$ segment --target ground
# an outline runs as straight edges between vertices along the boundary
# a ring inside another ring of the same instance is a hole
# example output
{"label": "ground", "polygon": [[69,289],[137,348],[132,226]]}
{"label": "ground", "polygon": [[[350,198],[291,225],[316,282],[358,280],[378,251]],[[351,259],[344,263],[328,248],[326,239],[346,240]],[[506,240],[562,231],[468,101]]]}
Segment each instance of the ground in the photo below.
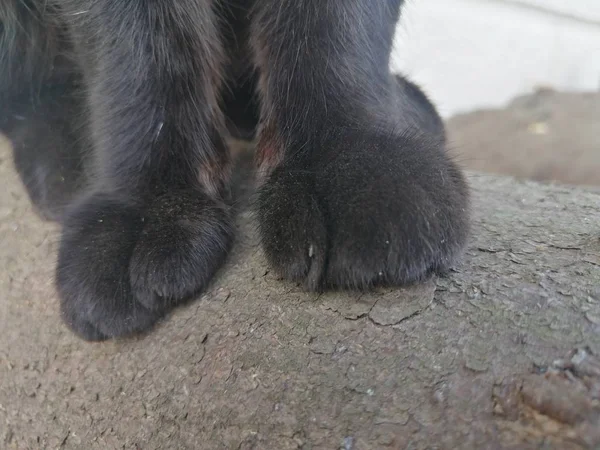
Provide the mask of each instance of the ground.
{"label": "ground", "polygon": [[[205,295],[175,312],[150,333],[139,338],[92,344],[76,339],[59,320],[57,299],[52,283],[58,227],[41,221],[34,213],[13,168],[7,144],[0,144],[0,377],[0,448],[5,449],[340,449],[521,449],[538,448],[579,449],[600,447],[600,255],[600,189],[547,185],[470,172],[469,179],[474,192],[473,234],[463,262],[448,276],[403,289],[381,289],[369,294],[336,293],[306,294],[299,286],[279,280],[268,269],[258,245],[251,211],[239,215],[239,238],[232,257]],[[504,134],[496,139],[511,142],[510,126],[500,121]],[[460,128],[468,128],[468,119],[460,118]],[[456,126],[450,136],[459,136]]]}
{"label": "ground", "polygon": [[600,93],[566,93],[542,89],[532,95],[525,95],[514,100],[504,109],[479,111],[452,117],[448,123],[452,151],[465,166],[475,170],[508,175],[545,182],[553,181],[571,184],[600,186]]}

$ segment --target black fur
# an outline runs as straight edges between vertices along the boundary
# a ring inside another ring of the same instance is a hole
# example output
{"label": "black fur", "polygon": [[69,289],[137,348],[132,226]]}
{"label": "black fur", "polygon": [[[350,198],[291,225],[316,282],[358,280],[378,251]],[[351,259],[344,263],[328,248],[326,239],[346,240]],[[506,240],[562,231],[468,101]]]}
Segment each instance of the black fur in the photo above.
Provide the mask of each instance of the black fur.
{"label": "black fur", "polygon": [[63,317],[76,334],[93,341],[146,330],[177,304],[204,289],[225,259],[233,239],[230,199],[230,161],[226,137],[258,138],[256,157],[260,187],[256,204],[259,228],[268,260],[285,277],[304,282],[308,288],[367,288],[376,284],[404,284],[448,269],[462,252],[468,233],[469,190],[458,167],[446,153],[444,127],[434,107],[415,84],[388,71],[393,36],[402,0],[58,0],[3,0],[0,6],[0,126],[13,142],[16,166],[35,205],[47,217],[60,221],[63,227],[56,277]]}

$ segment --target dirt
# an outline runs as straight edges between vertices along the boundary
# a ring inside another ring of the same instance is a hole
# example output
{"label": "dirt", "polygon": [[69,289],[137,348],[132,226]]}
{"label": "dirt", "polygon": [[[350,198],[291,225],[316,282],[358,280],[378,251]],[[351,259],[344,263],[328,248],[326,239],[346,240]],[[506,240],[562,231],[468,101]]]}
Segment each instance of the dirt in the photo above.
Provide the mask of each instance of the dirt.
{"label": "dirt", "polygon": [[59,228],[41,221],[34,213],[10,161],[9,145],[0,144],[0,387],[0,449],[300,449],[579,449],[600,448],[600,189],[541,184],[504,177],[469,173],[474,195],[473,234],[463,262],[449,276],[401,289],[380,289],[374,292],[309,294],[296,285],[278,279],[268,269],[260,249],[251,212],[239,213],[239,239],[230,260],[204,296],[177,310],[149,334],[137,338],[92,344],[76,339],[59,320],[57,298],[52,282]]}
{"label": "dirt", "polygon": [[454,117],[448,121],[449,134],[453,151],[465,166],[473,170],[508,175],[545,182],[558,182],[572,184],[600,186],[600,93],[566,93],[543,89],[533,94],[519,97],[502,109],[478,111]]}

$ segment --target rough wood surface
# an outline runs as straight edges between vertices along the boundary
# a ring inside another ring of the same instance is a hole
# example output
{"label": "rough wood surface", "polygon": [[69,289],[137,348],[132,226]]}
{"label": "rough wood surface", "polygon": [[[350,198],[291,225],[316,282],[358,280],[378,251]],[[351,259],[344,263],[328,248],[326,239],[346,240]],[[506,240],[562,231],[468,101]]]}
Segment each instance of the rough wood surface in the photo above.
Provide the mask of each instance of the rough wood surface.
{"label": "rough wood surface", "polygon": [[469,177],[474,191],[474,233],[463,264],[449,276],[404,289],[384,289],[368,294],[338,293],[311,295],[269,273],[257,242],[250,212],[239,214],[239,238],[234,253],[208,293],[178,310],[150,334],[136,339],[90,344],[78,340],[61,324],[52,279],[58,228],[38,220],[10,163],[8,145],[0,146],[0,449],[309,449],[542,448],[575,449],[600,447],[600,364],[596,356],[600,354],[600,193],[573,188],[548,186],[474,174]]}

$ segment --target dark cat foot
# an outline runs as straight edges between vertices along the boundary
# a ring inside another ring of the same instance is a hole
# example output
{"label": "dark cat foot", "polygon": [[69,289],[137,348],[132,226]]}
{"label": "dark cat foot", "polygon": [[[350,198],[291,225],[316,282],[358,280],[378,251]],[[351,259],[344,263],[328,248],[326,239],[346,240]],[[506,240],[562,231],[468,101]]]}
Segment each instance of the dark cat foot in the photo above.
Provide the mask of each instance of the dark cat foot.
{"label": "dark cat foot", "polygon": [[258,202],[259,227],[265,252],[271,265],[286,278],[304,282],[311,290],[325,287],[364,288],[380,284],[396,285],[417,281],[432,273],[446,271],[461,254],[468,235],[468,188],[460,171],[444,150],[442,140],[415,134],[389,134],[379,131],[338,129],[312,142],[315,147],[310,158],[285,161],[271,173],[259,193]]}
{"label": "dark cat foot", "polygon": [[233,232],[227,207],[196,190],[188,190],[163,194],[147,206],[134,205],[127,198],[97,193],[79,202],[67,211],[59,253],[56,278],[61,300],[61,308],[64,319],[75,332],[86,340],[98,340],[127,335],[146,330],[181,301],[204,289],[224,261],[232,241]]}

